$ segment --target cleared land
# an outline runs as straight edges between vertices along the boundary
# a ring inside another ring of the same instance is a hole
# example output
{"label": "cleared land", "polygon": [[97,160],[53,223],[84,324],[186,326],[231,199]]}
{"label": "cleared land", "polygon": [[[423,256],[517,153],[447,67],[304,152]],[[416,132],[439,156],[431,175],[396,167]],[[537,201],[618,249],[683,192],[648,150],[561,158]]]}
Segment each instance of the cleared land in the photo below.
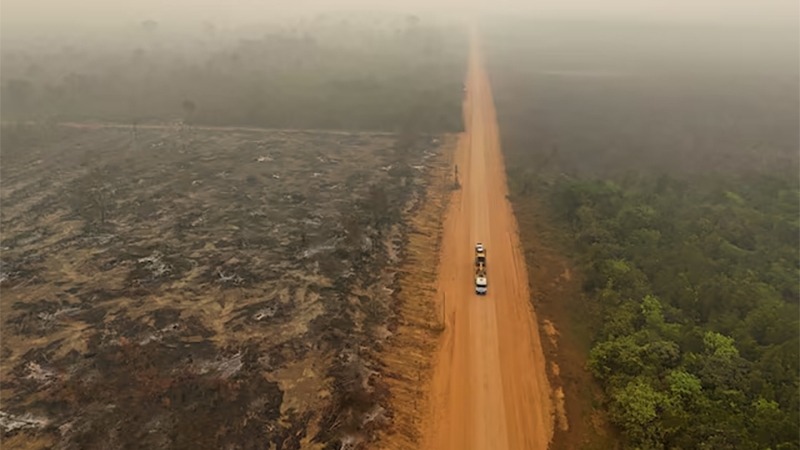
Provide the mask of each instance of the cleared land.
{"label": "cleared land", "polygon": [[392,134],[150,128],[137,130],[110,127],[97,129],[16,127],[5,129],[2,174],[2,390],[4,447],[111,448],[138,445],[154,448],[263,448],[316,448],[368,441],[374,429],[388,420],[388,392],[377,352],[398,325],[394,305],[397,267],[404,257],[408,228],[404,218],[418,208],[433,170],[441,165],[437,140],[398,138]]}

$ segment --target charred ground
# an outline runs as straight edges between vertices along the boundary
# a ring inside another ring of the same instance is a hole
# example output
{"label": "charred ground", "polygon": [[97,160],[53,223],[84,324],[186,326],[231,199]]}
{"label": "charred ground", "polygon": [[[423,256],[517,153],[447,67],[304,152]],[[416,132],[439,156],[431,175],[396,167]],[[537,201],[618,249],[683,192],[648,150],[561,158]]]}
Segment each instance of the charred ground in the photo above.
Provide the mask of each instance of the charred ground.
{"label": "charred ground", "polygon": [[[4,146],[2,216],[3,402],[5,445],[57,445],[63,448],[106,448],[142,445],[151,448],[259,448],[266,443],[284,449],[364,440],[384,418],[387,394],[379,379],[378,350],[396,324],[391,307],[395,268],[403,256],[404,216],[424,194],[427,172],[437,164],[438,147],[429,138],[401,139],[385,134],[174,129],[131,130],[114,128],[88,129],[59,127],[34,130],[18,126],[4,130],[4,139],[17,139],[15,146]],[[40,138],[24,141],[31,132]]]}
{"label": "charred ground", "polygon": [[400,322],[396,275],[408,257],[405,245],[412,215],[423,202],[434,172],[442,172],[444,132],[461,130],[460,100],[466,50],[465,36],[446,23],[410,15],[332,13],[270,20],[250,27],[186,21],[161,23],[145,18],[104,24],[103,33],[81,30],[63,36],[42,28],[26,39],[4,33],[2,81],[2,165],[0,175],[2,357],[1,416],[4,448],[361,448],[392,421],[391,399],[382,376],[391,370],[381,354]]}

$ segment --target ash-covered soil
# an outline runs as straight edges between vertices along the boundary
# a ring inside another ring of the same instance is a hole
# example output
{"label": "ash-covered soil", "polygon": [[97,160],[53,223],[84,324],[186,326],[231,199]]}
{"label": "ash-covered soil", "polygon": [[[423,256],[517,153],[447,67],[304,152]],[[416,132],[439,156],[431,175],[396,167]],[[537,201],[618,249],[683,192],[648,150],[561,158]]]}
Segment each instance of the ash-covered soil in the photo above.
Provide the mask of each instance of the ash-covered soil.
{"label": "ash-covered soil", "polygon": [[2,320],[2,405],[0,415],[4,447],[89,449],[130,448],[367,448],[375,430],[391,419],[377,354],[396,326],[393,304],[396,269],[403,255],[407,218],[423,195],[429,172],[438,162],[438,140],[429,137],[399,138],[392,134],[159,128],[138,129],[112,128],[53,128],[9,131],[17,138],[5,141],[0,171],[2,242],[0,277]]}

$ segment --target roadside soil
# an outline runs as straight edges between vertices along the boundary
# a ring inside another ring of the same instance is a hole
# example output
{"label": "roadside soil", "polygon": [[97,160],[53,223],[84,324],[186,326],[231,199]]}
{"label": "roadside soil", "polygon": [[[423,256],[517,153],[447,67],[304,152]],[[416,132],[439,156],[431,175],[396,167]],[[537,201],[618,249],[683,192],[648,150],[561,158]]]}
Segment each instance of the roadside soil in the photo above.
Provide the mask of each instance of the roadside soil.
{"label": "roadside soil", "polygon": [[592,339],[598,326],[599,311],[596,305],[584,295],[581,289],[582,279],[571,260],[566,234],[554,225],[555,220],[547,215],[547,207],[539,203],[534,196],[515,196],[511,198],[520,227],[520,237],[524,247],[533,301],[539,319],[543,345],[548,362],[548,374],[555,393],[554,398],[556,413],[555,433],[549,450],[609,450],[618,448],[617,439],[602,408],[595,407],[603,404],[603,393],[586,366]]}
{"label": "roadside soil", "polygon": [[421,413],[427,407],[432,361],[438,339],[443,329],[443,314],[431,300],[437,293],[437,274],[443,228],[442,219],[454,187],[452,157],[460,138],[453,135],[446,137],[436,166],[431,172],[431,177],[426,193],[409,222],[408,240],[403,250],[403,262],[398,275],[396,314],[398,321],[388,330],[394,334],[388,339],[382,359],[385,368],[383,379],[391,393],[389,406],[392,416],[391,424],[381,438],[377,447],[388,450],[417,450],[420,445],[420,431],[424,417]]}
{"label": "roadside soil", "polygon": [[[493,449],[547,449],[554,431],[554,407],[543,348],[532,304],[527,272],[519,240],[516,221],[507,196],[506,178],[490,84],[483,64],[481,52],[473,35],[464,108],[466,131],[461,138],[455,158],[462,188],[453,195],[445,218],[437,292],[434,302],[444,311],[445,327],[436,355],[428,410],[423,433],[422,448],[440,450]],[[476,241],[484,243],[487,249],[489,291],[486,296],[477,296],[474,291],[474,249]]]}

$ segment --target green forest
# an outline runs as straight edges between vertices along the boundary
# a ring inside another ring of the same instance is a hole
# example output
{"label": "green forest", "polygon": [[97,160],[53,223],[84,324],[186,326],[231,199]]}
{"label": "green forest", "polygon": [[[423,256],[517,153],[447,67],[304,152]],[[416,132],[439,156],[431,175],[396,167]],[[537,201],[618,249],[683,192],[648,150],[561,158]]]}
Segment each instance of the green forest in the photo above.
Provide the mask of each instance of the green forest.
{"label": "green forest", "polygon": [[795,182],[779,178],[682,180],[664,177],[626,177],[618,181],[563,179],[546,187],[548,203],[574,239],[581,268],[585,276],[584,289],[600,306],[603,325],[589,356],[589,367],[607,391],[611,420],[623,430],[630,448],[657,449],[798,449],[798,375],[800,368],[798,357],[798,245],[800,192]]}
{"label": "green forest", "polygon": [[628,22],[534,22],[497,21],[489,34],[489,62],[511,194],[531,272],[542,280],[546,244],[575,270],[573,290],[564,295],[546,286],[533,286],[541,294],[533,299],[540,320],[550,320],[562,335],[556,355],[572,421],[586,421],[587,438],[557,432],[553,448],[698,449],[800,449],[800,315],[798,283],[800,274],[800,191],[798,174],[796,41],[788,28],[765,29],[664,23],[645,24]]}

